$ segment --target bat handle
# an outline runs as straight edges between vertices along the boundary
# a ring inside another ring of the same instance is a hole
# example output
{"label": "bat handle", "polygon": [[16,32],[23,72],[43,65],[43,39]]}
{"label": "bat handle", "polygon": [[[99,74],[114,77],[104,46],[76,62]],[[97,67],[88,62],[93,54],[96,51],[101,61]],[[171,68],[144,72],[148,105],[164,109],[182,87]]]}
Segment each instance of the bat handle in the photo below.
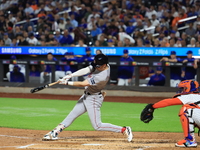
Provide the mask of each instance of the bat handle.
{"label": "bat handle", "polygon": [[48,84],[48,88],[50,86],[52,86],[56,84],[60,82],[58,81]]}

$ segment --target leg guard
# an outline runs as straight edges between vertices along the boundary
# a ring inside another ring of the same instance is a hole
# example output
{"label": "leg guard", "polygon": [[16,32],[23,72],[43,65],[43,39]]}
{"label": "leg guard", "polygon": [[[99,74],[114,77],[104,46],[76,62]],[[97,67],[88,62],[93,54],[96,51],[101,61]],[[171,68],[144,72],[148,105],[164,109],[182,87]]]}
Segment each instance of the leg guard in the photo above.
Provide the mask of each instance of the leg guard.
{"label": "leg guard", "polygon": [[184,136],[186,139],[193,140],[194,138],[194,120],[192,118],[192,109],[188,109],[190,110],[185,110],[184,113],[183,112],[180,116],[180,120],[182,125],[183,133],[184,131]]}

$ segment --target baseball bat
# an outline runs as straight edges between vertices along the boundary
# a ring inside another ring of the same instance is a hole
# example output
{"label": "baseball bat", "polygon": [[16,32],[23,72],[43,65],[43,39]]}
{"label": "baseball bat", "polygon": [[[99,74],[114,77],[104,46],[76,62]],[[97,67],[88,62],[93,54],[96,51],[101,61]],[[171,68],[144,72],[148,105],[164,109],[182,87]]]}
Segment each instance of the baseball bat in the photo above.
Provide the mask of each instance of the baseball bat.
{"label": "baseball bat", "polygon": [[54,85],[58,83],[58,81],[55,82],[41,86],[31,89],[30,92],[33,93],[37,92],[49,87]]}

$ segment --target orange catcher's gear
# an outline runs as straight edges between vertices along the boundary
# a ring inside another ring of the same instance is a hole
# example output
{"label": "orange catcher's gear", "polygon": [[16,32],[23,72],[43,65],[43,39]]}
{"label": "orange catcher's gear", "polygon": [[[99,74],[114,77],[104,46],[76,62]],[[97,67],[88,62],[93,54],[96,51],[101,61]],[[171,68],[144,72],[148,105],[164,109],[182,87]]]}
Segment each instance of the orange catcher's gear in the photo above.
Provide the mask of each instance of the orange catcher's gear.
{"label": "orange catcher's gear", "polygon": [[185,80],[183,81],[178,84],[179,92],[178,93],[184,94],[195,93],[193,92],[198,92],[199,84],[197,81],[189,80]]}

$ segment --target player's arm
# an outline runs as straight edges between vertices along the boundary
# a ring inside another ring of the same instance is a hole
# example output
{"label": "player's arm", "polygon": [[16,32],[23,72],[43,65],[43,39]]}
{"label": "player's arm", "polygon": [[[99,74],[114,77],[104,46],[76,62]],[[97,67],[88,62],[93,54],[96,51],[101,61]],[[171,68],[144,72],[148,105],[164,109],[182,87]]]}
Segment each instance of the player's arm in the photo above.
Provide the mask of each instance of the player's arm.
{"label": "player's arm", "polygon": [[180,99],[176,98],[171,98],[173,99],[165,99],[158,102],[154,104],[150,104],[146,105],[144,109],[142,111],[140,117],[141,121],[143,121],[145,123],[149,123],[153,118],[154,109],[159,108],[170,106],[175,105],[181,105],[182,103]]}
{"label": "player's arm", "polygon": [[165,99],[158,102],[152,105],[154,106],[152,106],[154,109],[159,108],[170,106],[175,105],[182,105],[183,104],[181,100],[177,98],[173,98],[169,99]]}
{"label": "player's arm", "polygon": [[179,60],[175,59],[168,59],[169,62],[177,62]]}
{"label": "player's arm", "polygon": [[93,67],[91,64],[90,66],[83,68],[71,74],[65,76],[61,79],[68,80],[73,77],[77,77],[85,75],[91,73],[93,69]]}
{"label": "player's arm", "polygon": [[88,86],[91,84],[87,81],[89,80],[85,80],[83,81],[77,81],[71,82],[73,81],[68,81],[67,84],[68,85],[79,87],[83,87]]}

